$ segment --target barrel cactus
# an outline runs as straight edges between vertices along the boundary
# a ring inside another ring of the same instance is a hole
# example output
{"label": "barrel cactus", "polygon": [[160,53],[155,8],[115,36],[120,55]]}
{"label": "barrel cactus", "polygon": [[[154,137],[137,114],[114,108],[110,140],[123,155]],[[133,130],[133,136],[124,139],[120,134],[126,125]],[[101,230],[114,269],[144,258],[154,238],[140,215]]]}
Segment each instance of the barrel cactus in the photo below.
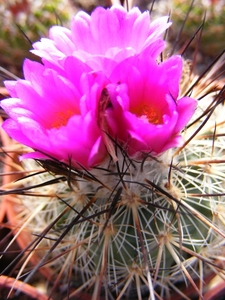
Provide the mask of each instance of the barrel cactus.
{"label": "barrel cactus", "polygon": [[[48,296],[53,297],[58,288],[63,294],[63,286],[67,291],[67,296],[77,299],[85,295],[89,299],[169,299],[174,296],[185,300],[195,296],[202,298],[207,284],[213,274],[224,277],[223,263],[225,230],[224,223],[224,89],[215,81],[216,75],[223,62],[221,58],[210,71],[200,78],[194,76],[188,63],[175,55],[162,62],[158,58],[166,45],[161,36],[170,25],[165,17],[150,23],[148,13],[141,14],[135,7],[129,13],[120,7],[115,6],[106,10],[99,8],[90,16],[80,12],[74,19],[70,30],[60,27],[51,28],[50,39],[44,39],[34,45],[33,53],[42,57],[43,65],[27,61],[24,65],[25,81],[5,82],[11,98],[2,101],[2,106],[10,117],[2,126],[15,140],[35,150],[31,151],[21,146],[23,169],[30,175],[17,182],[7,193],[23,194],[18,197],[22,209],[18,213],[18,234],[25,232],[30,233],[31,241],[27,248],[22,252],[26,259],[21,261],[19,275],[27,274],[25,281],[29,281],[36,272],[47,267],[50,271]],[[29,259],[34,255],[39,258],[37,264],[27,271]],[[131,36],[124,41],[128,28]],[[116,26],[120,26],[120,37]],[[82,33],[82,40],[77,35]]]}

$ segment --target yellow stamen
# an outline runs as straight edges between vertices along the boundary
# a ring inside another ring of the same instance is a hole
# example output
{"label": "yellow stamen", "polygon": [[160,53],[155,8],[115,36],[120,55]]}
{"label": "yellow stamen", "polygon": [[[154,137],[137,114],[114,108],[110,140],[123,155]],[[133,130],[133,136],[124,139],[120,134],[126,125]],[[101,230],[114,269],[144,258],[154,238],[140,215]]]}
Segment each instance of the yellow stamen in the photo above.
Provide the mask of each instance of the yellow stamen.
{"label": "yellow stamen", "polygon": [[75,113],[70,110],[65,110],[67,111],[61,111],[55,112],[55,119],[53,123],[52,122],[52,127],[56,128],[60,128],[61,126],[65,126],[67,123],[70,117],[72,117],[74,114]]}
{"label": "yellow stamen", "polygon": [[149,122],[149,123],[156,124],[157,124],[161,123],[160,120],[159,116],[155,109],[146,105],[141,108],[141,112],[140,115],[146,117]]}

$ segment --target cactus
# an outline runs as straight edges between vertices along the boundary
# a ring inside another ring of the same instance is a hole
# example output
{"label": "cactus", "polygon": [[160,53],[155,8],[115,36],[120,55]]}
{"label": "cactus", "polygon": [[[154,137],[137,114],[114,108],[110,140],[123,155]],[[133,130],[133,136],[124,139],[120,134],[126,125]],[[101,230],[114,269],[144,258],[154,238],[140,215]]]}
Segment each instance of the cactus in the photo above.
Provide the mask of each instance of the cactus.
{"label": "cactus", "polygon": [[91,292],[93,299],[107,298],[112,299],[120,299],[126,296],[130,299],[139,299],[156,298],[169,299],[170,295],[176,293],[186,297],[182,291],[183,285],[192,286],[196,295],[202,298],[204,282],[210,272],[224,276],[223,268],[217,257],[223,257],[225,232],[224,223],[224,110],[223,106],[224,92],[211,92],[206,96],[200,97],[205,90],[199,89],[199,84],[193,87],[193,93],[200,98],[198,109],[192,120],[183,133],[187,142],[181,149],[169,150],[160,157],[136,162],[127,156],[126,150],[116,146],[119,159],[116,164],[109,160],[102,166],[90,171],[78,171],[58,162],[46,161],[43,166],[47,171],[42,173],[43,169],[31,160],[24,162],[24,169],[33,175],[22,179],[24,194],[18,197],[23,207],[19,215],[21,230],[30,231],[34,240],[30,246],[30,252],[35,251],[41,256],[40,261],[30,272],[30,276],[43,264],[47,263],[57,284],[71,286],[71,295],[79,295],[83,290]]}
{"label": "cactus", "polygon": [[[182,134],[185,140],[183,147],[168,150],[157,158],[149,154],[140,161],[131,158],[123,147],[114,141],[118,161],[115,162],[109,158],[101,165],[90,170],[74,168],[56,160],[37,161],[29,160],[22,162],[23,169],[28,175],[13,184],[2,193],[16,193],[18,201],[17,236],[22,232],[31,234],[31,242],[22,253],[25,258],[20,263],[17,278],[27,275],[25,282],[29,281],[36,272],[47,266],[51,274],[49,279],[51,283],[47,292],[50,298],[58,287],[67,289],[67,296],[77,299],[84,293],[90,299],[169,299],[175,296],[184,299],[190,299],[193,295],[202,298],[212,273],[223,278],[225,274],[223,266],[225,228],[224,205],[225,176],[224,143],[224,88],[217,86],[220,82],[215,75],[224,62],[220,59],[213,69],[201,78],[192,74],[187,63],[183,71],[183,80],[181,84],[181,95],[190,95],[199,100],[198,109]],[[38,263],[30,268],[28,263],[33,254],[38,256]],[[25,148],[17,144],[12,151],[19,152],[26,152]]]}

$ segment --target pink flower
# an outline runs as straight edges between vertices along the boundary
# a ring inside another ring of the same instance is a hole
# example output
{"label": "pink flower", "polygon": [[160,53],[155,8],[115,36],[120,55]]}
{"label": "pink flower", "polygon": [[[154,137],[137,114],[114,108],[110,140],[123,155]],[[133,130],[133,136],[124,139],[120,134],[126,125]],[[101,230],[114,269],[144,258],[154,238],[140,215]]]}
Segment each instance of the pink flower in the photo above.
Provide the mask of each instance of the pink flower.
{"label": "pink flower", "polygon": [[26,60],[24,64],[24,70],[25,80],[13,81],[6,81],[5,85],[13,98],[6,99],[2,101],[1,105],[11,118],[4,122],[3,127],[10,136],[21,143],[30,147],[37,151],[24,155],[24,158],[55,159],[62,161],[77,167],[81,166],[88,168],[100,163],[106,155],[106,150],[102,138],[102,134],[97,124],[95,114],[96,106],[105,82],[105,77],[101,74],[95,74],[91,72],[89,67],[78,60],[69,58],[65,64],[65,68],[66,78],[54,70],[48,68],[38,63]]}
{"label": "pink flower", "polygon": [[192,116],[198,102],[188,97],[178,99],[179,89],[179,85],[182,69],[182,61],[179,56],[175,56],[158,65],[154,59],[141,55],[138,57],[129,58],[118,64],[110,78],[111,84],[106,86],[112,106],[106,112],[106,118],[111,131],[111,135],[120,143],[122,142],[125,148],[131,156],[140,156],[141,151],[157,155],[172,147],[180,146],[183,141],[180,132],[185,126]]}
{"label": "pink flower", "polygon": [[137,8],[133,8],[129,13],[122,8],[114,6],[107,10],[98,7],[90,17],[82,12],[78,13],[72,22],[71,31],[62,27],[54,26],[50,32],[50,39],[44,39],[34,44],[34,53],[42,57],[44,65],[26,60],[24,64],[24,72],[25,80],[13,81],[6,81],[6,86],[12,98],[2,100],[2,107],[8,114],[10,118],[4,122],[3,127],[10,136],[21,143],[32,148],[35,152],[23,155],[24,158],[53,159],[68,163],[77,168],[83,167],[90,168],[103,162],[108,152],[115,162],[117,158],[113,138],[133,157],[140,157],[143,152],[157,155],[172,147],[182,144],[182,138],[180,133],[192,116],[196,107],[196,101],[187,97],[178,99],[179,91],[179,85],[182,69],[181,57],[175,56],[162,63],[158,64],[156,58],[164,48],[164,42],[161,38],[162,34],[169,25],[166,18],[161,18],[150,24],[148,12],[141,14]]}
{"label": "pink flower", "polygon": [[141,13],[138,8],[132,8],[128,13],[122,6],[114,6],[109,9],[105,9],[100,7],[95,10],[91,16],[83,12],[79,12],[72,21],[71,30],[59,26],[55,26],[50,29],[49,39],[43,38],[40,42],[36,42],[33,46],[34,48],[33,53],[43,58],[44,64],[53,67],[64,68],[65,57],[72,56],[76,57],[91,67],[94,71],[99,71],[103,70],[109,74],[117,64],[127,58],[144,52],[146,56],[150,56],[156,58],[164,49],[165,43],[161,37],[167,28],[172,24],[168,22],[168,17],[162,17],[151,23],[150,22],[150,17],[148,12]]}

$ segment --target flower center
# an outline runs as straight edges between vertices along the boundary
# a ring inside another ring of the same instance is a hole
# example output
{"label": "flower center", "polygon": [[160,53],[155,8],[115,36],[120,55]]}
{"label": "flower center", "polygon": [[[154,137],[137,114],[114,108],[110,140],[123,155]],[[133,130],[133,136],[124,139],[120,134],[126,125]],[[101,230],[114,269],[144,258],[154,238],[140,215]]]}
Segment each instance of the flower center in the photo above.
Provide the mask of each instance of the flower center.
{"label": "flower center", "polygon": [[66,125],[70,117],[72,117],[74,114],[75,113],[71,110],[67,110],[63,111],[58,111],[54,113],[55,118],[52,124],[52,127],[57,128],[59,128]]}
{"label": "flower center", "polygon": [[154,124],[158,124],[162,122],[161,117],[157,111],[153,108],[148,106],[149,105],[144,105],[140,108],[139,112],[140,112],[139,114],[142,118],[147,120],[150,123]]}

